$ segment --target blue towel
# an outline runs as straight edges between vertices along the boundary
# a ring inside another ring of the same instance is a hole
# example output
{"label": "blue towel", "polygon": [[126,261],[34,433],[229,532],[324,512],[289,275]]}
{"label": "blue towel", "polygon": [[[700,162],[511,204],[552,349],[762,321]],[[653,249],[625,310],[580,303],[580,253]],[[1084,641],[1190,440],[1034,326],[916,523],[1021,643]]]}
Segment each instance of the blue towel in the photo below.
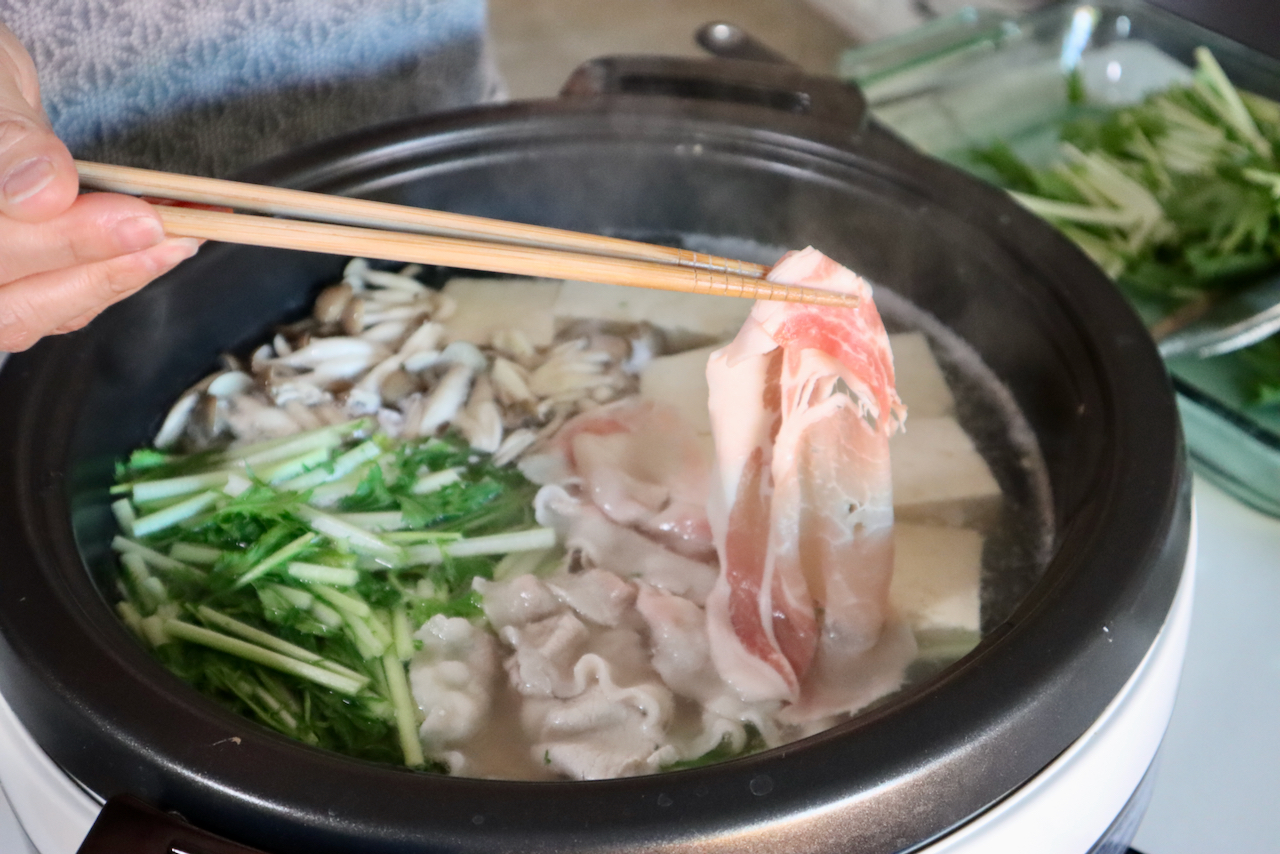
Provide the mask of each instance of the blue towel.
{"label": "blue towel", "polygon": [[0,16],[32,53],[40,77],[43,102],[58,135],[83,159],[221,177],[272,155],[363,126],[494,98],[502,91],[487,52],[485,0],[0,0]]}

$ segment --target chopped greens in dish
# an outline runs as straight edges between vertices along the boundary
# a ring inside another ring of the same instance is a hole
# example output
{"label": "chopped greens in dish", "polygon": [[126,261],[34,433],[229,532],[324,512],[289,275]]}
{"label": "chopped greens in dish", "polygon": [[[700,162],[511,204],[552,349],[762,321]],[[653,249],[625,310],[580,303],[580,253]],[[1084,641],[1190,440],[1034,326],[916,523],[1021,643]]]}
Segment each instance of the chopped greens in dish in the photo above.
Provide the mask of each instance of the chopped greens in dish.
{"label": "chopped greens in dish", "polygon": [[[1235,88],[1207,49],[1198,48],[1192,82],[1152,93],[1138,104],[1115,108],[1081,104],[1078,116],[1060,126],[1060,158],[1042,169],[1025,162],[1005,143],[998,141],[970,152],[976,168],[1011,192],[1024,206],[1053,223],[1117,281],[1158,333],[1195,318],[1219,297],[1280,268],[1280,104]],[[1274,387],[1280,379],[1280,352],[1272,345],[1255,347],[1248,358],[1259,376],[1249,395],[1259,404],[1275,400]],[[1085,98],[1077,80],[1067,79],[1074,101]]]}

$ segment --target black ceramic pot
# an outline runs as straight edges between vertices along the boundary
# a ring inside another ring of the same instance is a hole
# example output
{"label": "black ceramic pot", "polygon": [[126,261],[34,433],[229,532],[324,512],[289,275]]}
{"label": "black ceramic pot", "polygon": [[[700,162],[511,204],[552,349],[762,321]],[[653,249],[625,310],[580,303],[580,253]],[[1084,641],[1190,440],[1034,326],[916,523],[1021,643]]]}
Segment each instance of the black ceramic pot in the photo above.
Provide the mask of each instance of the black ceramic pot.
{"label": "black ceramic pot", "polygon": [[347,759],[293,742],[222,710],[161,669],[113,614],[108,493],[113,461],[151,436],[172,398],[212,366],[218,353],[247,346],[279,321],[302,312],[317,287],[339,274],[342,258],[216,245],[80,332],[46,340],[0,370],[0,690],[45,752],[103,798],[127,792],[234,839],[280,854],[296,852],[744,850],[893,852],[908,849],[961,823],[1027,782],[1084,732],[1130,677],[1163,624],[1180,577],[1188,544],[1189,488],[1173,396],[1145,330],[1105,277],[1066,241],[997,192],[913,151],[867,119],[854,89],[753,63],[606,61],[582,69],[558,100],[481,108],[377,129],[276,161],[246,176],[249,180],[652,240],[701,235],[743,238],[764,246],[816,246],[930,312],[978,351],[1016,400],[1040,445],[1052,497],[1052,551],[1028,594],[995,620],[977,651],[937,677],[844,725],[796,744],[720,765],[656,776],[590,783],[514,783],[435,777]]}

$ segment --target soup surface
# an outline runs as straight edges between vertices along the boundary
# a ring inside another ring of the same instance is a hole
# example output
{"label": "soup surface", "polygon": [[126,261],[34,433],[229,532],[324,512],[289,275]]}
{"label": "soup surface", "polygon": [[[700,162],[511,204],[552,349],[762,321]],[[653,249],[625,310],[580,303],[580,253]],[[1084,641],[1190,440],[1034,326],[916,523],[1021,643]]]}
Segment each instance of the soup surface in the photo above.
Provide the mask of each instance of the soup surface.
{"label": "soup surface", "polygon": [[[965,345],[918,308],[878,289],[908,425],[889,440],[893,524],[883,589],[857,594],[878,607],[869,637],[839,641],[852,652],[834,702],[814,703],[783,626],[768,637],[788,658],[755,675],[742,672],[740,612],[716,605],[733,511],[707,498],[726,477],[722,437],[752,406],[708,407],[708,361],[740,333],[753,305],[746,301],[555,281],[453,278],[438,290],[422,284],[418,268],[389,271],[357,259],[318,297],[311,317],[281,328],[271,341],[226,364],[180,397],[149,447],[119,466],[120,615],[167,666],[218,702],[305,742],[365,758],[468,776],[523,779],[591,779],[648,773],[724,759],[791,741],[829,727],[959,659],[1014,606],[1044,565],[1052,536],[1048,492],[1034,439],[1005,391]],[[816,672],[833,660],[823,645],[837,631],[829,583],[817,605]],[[826,393],[845,407],[860,391],[836,381]],[[772,616],[789,601],[780,594],[760,607]],[[873,524],[864,517],[847,526],[856,538]]]}

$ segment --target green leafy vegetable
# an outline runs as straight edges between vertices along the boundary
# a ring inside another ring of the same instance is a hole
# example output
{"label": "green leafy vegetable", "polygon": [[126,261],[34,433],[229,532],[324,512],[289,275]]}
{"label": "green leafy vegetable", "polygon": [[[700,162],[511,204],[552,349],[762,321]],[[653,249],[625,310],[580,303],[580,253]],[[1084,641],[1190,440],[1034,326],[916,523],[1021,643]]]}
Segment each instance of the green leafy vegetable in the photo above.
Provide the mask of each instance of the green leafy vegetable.
{"label": "green leafy vegetable", "polygon": [[[113,543],[121,562],[119,615],[173,672],[223,705],[304,742],[359,757],[437,771],[446,769],[424,757],[416,739],[418,713],[409,693],[406,668],[415,646],[411,631],[436,614],[479,619],[484,616],[472,580],[491,577],[505,552],[545,546],[546,531],[502,541],[492,535],[531,527],[534,486],[513,469],[497,467],[455,437],[400,443],[360,437],[370,425],[355,421],[236,451],[177,456],[142,449],[118,465],[113,510],[131,536],[118,536]],[[426,545],[435,559],[416,563],[413,548]],[[474,538],[469,556],[453,556],[437,546],[452,544],[463,553]]]}
{"label": "green leafy vegetable", "polygon": [[1280,370],[1276,370],[1280,363],[1280,338],[1272,337],[1239,352],[1240,357],[1251,378],[1249,385],[1253,396],[1252,402],[1257,405],[1271,405],[1280,404]]}
{"label": "green leafy vegetable", "polygon": [[[1151,94],[1138,104],[1121,108],[1076,106],[1073,118],[1059,127],[1060,157],[1045,168],[1035,168],[1022,159],[1002,140],[969,152],[974,170],[1009,190],[1020,203],[1056,225],[1109,274],[1152,321],[1180,312],[1186,316],[1188,304],[1207,304],[1280,266],[1280,105],[1235,89],[1208,50],[1198,49],[1192,82]],[[1257,403],[1280,401],[1280,348],[1260,348],[1250,357],[1255,381],[1249,394]],[[1066,79],[1069,102],[1079,106],[1087,100],[1078,74]]]}

